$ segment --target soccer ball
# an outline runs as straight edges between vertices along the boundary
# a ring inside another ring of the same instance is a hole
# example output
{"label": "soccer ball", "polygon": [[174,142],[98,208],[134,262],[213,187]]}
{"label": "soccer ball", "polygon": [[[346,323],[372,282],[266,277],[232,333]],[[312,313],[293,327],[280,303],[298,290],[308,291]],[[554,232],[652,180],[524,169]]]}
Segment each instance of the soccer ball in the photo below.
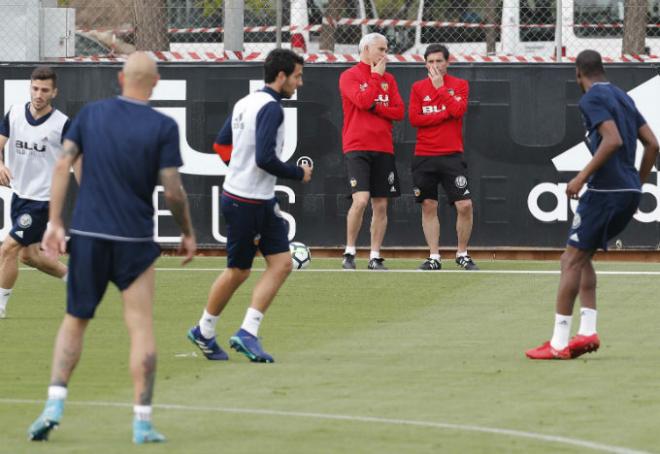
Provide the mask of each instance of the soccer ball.
{"label": "soccer ball", "polygon": [[311,253],[308,247],[304,244],[300,242],[291,242],[289,246],[294,270],[303,269],[308,267],[311,261]]}

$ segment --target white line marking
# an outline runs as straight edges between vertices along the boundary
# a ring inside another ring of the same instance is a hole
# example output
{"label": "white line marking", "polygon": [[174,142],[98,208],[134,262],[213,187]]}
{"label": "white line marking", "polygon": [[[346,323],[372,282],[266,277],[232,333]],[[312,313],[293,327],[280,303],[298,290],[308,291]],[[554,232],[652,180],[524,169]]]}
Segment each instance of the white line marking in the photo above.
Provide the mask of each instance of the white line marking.
{"label": "white line marking", "polygon": [[[561,436],[515,430],[486,427],[480,426],[413,420],[360,416],[291,411],[238,408],[180,405],[176,404],[154,404],[155,408],[170,410],[243,414],[307,418],[329,420],[358,422],[431,428],[483,433],[529,439],[551,443],[556,443],[590,449],[597,451],[618,454],[652,454],[647,451],[641,451],[628,448],[604,444]],[[67,405],[94,407],[108,407],[131,408],[132,404],[115,402],[87,401],[78,402],[74,401],[67,401]],[[7,404],[43,404],[43,400],[15,399],[0,399],[0,403]]]}

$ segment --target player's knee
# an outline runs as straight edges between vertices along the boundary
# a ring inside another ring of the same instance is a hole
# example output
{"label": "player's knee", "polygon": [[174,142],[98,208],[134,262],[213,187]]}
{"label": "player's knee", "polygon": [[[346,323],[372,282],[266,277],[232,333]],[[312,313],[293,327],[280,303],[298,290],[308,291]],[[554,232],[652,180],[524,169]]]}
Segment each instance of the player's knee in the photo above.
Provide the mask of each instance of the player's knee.
{"label": "player's knee", "polygon": [[455,203],[456,209],[459,215],[469,215],[472,211],[473,207],[472,206],[472,201],[470,200],[461,200],[463,201],[458,201]]}
{"label": "player's knee", "polygon": [[20,251],[19,255],[19,259],[21,263],[27,266],[34,267],[36,266],[36,258],[33,256],[32,252],[28,249],[25,248]]}
{"label": "player's knee", "polygon": [[7,237],[0,247],[0,257],[6,260],[15,259],[17,258],[22,247],[17,242],[10,239],[12,237]]}
{"label": "player's knee", "polygon": [[430,199],[426,199],[422,201],[422,211],[425,216],[436,216],[437,214],[438,205],[437,201]]}
{"label": "player's knee", "polygon": [[354,197],[352,202],[351,209],[356,210],[361,213],[363,213],[366,209],[368,205],[368,197]]}
{"label": "player's knee", "polygon": [[246,280],[247,280],[249,276],[251,271],[250,269],[228,268],[227,267],[227,271],[230,275],[231,279],[240,284],[241,284]]}

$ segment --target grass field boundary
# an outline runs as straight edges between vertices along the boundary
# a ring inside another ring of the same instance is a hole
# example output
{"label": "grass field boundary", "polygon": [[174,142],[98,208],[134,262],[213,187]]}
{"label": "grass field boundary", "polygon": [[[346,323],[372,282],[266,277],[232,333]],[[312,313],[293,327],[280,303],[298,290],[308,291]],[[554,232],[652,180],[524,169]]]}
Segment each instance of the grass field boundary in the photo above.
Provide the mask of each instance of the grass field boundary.
{"label": "grass field boundary", "polygon": [[[548,435],[539,433],[471,425],[426,421],[374,417],[277,410],[182,405],[176,404],[155,404],[153,408],[166,410],[239,414],[288,417],[382,424],[392,425],[421,427],[425,428],[472,432],[528,439],[589,449],[594,451],[617,454],[653,454],[647,451],[642,451],[584,440],[555,435]],[[68,406],[132,408],[132,404],[116,402],[90,401],[67,401]],[[0,404],[18,404],[39,405],[44,404],[42,400],[0,398]]]}

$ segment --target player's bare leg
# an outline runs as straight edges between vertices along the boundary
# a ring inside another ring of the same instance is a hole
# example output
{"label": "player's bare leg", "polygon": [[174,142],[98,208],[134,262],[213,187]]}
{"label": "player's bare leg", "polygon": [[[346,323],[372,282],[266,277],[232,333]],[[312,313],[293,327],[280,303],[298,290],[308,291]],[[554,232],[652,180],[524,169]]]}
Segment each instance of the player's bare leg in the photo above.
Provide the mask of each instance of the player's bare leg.
{"label": "player's bare leg", "polygon": [[352,194],[352,203],[347,215],[347,246],[355,247],[357,239],[363,220],[364,213],[368,205],[370,195],[369,192],[363,191]]}
{"label": "player's bare leg", "polygon": [[255,285],[253,290],[251,304],[247,311],[240,329],[230,339],[230,347],[246,355],[251,361],[269,363],[274,361],[273,357],[264,351],[258,337],[258,331],[264,315],[279,290],[292,270],[292,263],[289,251],[265,256],[267,265],[265,271]]}
{"label": "player's bare leg", "polygon": [[572,315],[575,300],[579,292],[583,273],[583,269],[590,261],[594,251],[587,251],[581,250],[569,245],[562,255],[560,260],[561,266],[561,271],[559,287],[556,302],[556,313],[561,315],[568,316]]}
{"label": "player's bare leg", "polygon": [[124,304],[124,317],[130,339],[130,369],[134,387],[134,406],[133,439],[134,443],[161,442],[166,439],[153,429],[151,422],[152,401],[155,382],[157,355],[153,327],[153,306],[155,275],[155,270],[153,264],[144,272],[126,289],[121,293]]}
{"label": "player's bare leg", "polygon": [[369,269],[376,270],[387,270],[380,255],[380,249],[382,245],[387,226],[387,211],[388,199],[384,197],[372,197],[371,201],[372,211],[372,217],[370,229],[371,237],[371,243],[370,260],[368,266]]}
{"label": "player's bare leg", "polygon": [[246,281],[250,274],[250,269],[226,268],[215,280],[210,289],[207,301],[206,311],[213,316],[219,316],[237,289]]}
{"label": "player's bare leg", "polygon": [[34,243],[26,247],[22,248],[19,254],[19,258],[22,263],[26,265],[37,269],[45,273],[55,277],[62,278],[67,274],[67,266],[57,260],[54,260],[48,257],[42,252],[38,243]]}
{"label": "player's bare leg", "polygon": [[581,275],[579,291],[579,295],[581,307],[596,310],[596,295],[597,277],[591,260],[588,260],[583,266]]}
{"label": "player's bare leg", "polygon": [[456,212],[457,210],[457,217],[456,228],[458,244],[458,252],[467,251],[468,245],[472,230],[473,224],[473,205],[471,200],[460,200],[455,202]]}
{"label": "player's bare leg", "polygon": [[440,224],[437,212],[438,208],[438,204],[437,200],[429,199],[424,199],[422,202],[422,226],[424,235],[430,252],[430,256],[439,255]]}
{"label": "player's bare leg", "polygon": [[569,344],[569,349],[573,358],[598,350],[600,342],[596,327],[597,323],[596,296],[597,279],[592,260],[587,260],[582,269],[579,292],[580,304],[580,324],[577,334],[570,339]]}
{"label": "player's bare leg", "polygon": [[18,274],[18,257],[23,246],[12,237],[8,235],[3,242],[0,248],[0,287],[4,289],[11,289],[14,287]]}

